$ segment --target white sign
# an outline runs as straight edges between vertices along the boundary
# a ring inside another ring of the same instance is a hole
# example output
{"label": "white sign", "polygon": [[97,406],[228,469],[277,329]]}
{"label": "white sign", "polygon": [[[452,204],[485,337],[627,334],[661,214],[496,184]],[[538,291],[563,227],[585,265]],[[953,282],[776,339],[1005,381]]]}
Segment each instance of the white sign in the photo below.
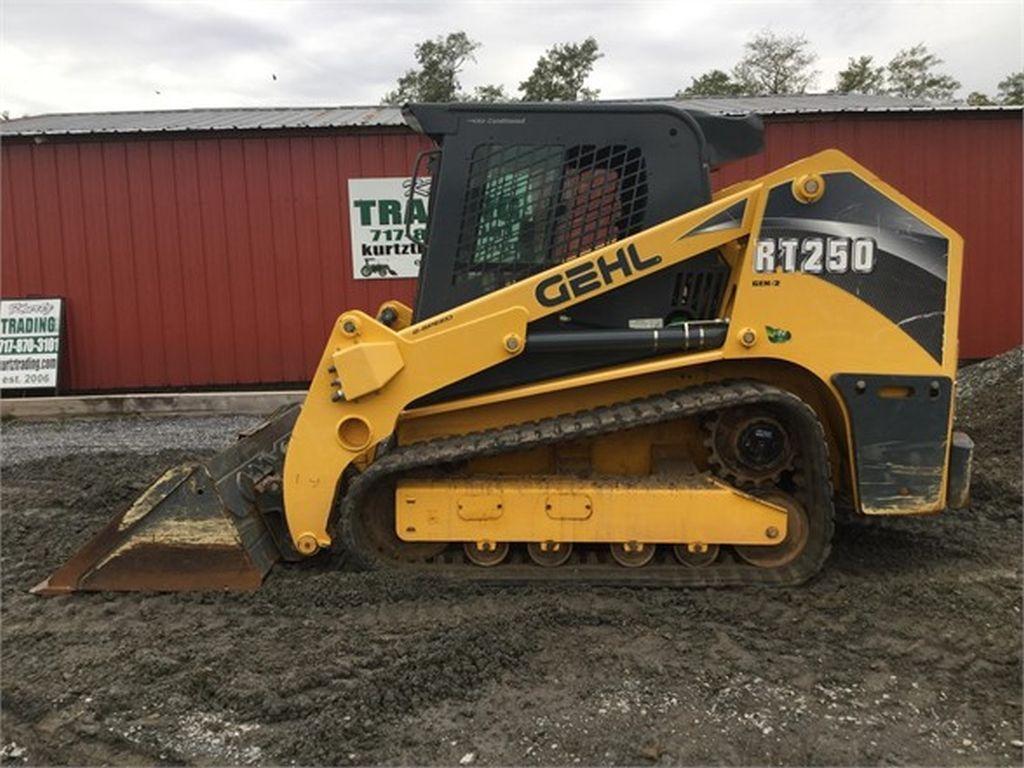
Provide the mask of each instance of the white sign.
{"label": "white sign", "polygon": [[348,183],[350,228],[354,279],[384,279],[413,278],[418,276],[427,222],[427,204],[431,178],[416,178],[416,192],[410,202],[409,194],[412,178],[390,178],[350,179]]}
{"label": "white sign", "polygon": [[62,298],[46,298],[42,299],[0,299],[0,388],[9,389],[45,388],[56,389],[60,354],[62,311]]}

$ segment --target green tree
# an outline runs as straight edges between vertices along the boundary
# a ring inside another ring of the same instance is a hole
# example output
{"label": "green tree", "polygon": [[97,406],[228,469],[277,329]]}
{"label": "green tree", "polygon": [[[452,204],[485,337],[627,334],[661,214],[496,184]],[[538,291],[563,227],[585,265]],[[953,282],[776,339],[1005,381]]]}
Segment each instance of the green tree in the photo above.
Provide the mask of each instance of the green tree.
{"label": "green tree", "polygon": [[709,71],[691,79],[691,84],[684,89],[677,92],[676,97],[699,96],[732,96],[741,95],[741,86],[730,78],[729,74],[719,69],[713,69]]}
{"label": "green tree", "polygon": [[1020,71],[1009,75],[998,84],[998,93],[997,98],[1001,104],[1010,105],[1024,105],[1024,71]]}
{"label": "green tree", "polygon": [[935,100],[950,100],[961,83],[951,76],[936,72],[935,68],[942,64],[943,60],[928,51],[922,42],[910,48],[899,51],[886,67],[890,92],[899,96]]}
{"label": "green tree", "polygon": [[733,71],[733,78],[738,83],[742,93],[750,95],[803,93],[815,82],[818,73],[811,68],[817,58],[804,35],[777,34],[767,29],[758,33],[746,43],[744,55]]}
{"label": "green tree", "polygon": [[478,42],[471,40],[465,32],[459,31],[430,40],[422,41],[415,46],[415,57],[419,67],[408,71],[398,79],[396,89],[385,94],[382,101],[386,104],[401,104],[408,101],[439,102],[455,101],[461,99],[458,75],[467,61],[475,60],[473,53],[481,46]]}
{"label": "green tree", "polygon": [[873,56],[862,55],[856,58],[849,58],[846,68],[839,72],[835,92],[845,94],[853,93],[862,94],[879,94],[885,92],[885,68],[881,66],[875,66]]}
{"label": "green tree", "polygon": [[981,92],[976,91],[969,93],[966,99],[966,104],[973,106],[989,106],[996,103],[987,95]]}
{"label": "green tree", "polygon": [[588,37],[581,43],[556,44],[540,57],[528,79],[522,82],[518,88],[524,101],[587,101],[596,99],[599,94],[598,90],[584,87],[584,83],[589,76],[596,61],[604,54],[599,53],[597,41],[592,37]]}
{"label": "green tree", "polygon": [[473,94],[466,100],[470,101],[488,103],[496,103],[507,102],[511,100],[510,96],[506,93],[503,85],[495,84],[489,84],[475,87]]}

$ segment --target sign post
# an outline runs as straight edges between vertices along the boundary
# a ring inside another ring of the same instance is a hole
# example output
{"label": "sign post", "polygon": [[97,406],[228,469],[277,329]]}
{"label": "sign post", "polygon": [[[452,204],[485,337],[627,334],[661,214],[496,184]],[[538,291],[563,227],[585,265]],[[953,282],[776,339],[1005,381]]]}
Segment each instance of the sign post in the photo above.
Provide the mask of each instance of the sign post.
{"label": "sign post", "polygon": [[59,384],[60,355],[63,337],[63,298],[33,298],[29,299],[0,299],[0,390],[49,389],[57,391]]}

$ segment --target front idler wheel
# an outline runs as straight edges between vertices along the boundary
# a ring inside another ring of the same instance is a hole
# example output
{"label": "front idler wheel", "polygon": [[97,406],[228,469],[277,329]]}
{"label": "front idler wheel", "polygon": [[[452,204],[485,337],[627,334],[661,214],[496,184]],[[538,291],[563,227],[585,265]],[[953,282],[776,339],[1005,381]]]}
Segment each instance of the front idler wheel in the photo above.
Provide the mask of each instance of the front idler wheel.
{"label": "front idler wheel", "polygon": [[741,559],[754,566],[765,568],[776,568],[788,565],[797,559],[803,552],[808,542],[810,531],[809,517],[803,505],[793,497],[780,491],[773,491],[758,495],[759,498],[784,508],[787,513],[787,533],[783,541],[776,545],[738,545],[733,548]]}
{"label": "front idler wheel", "polygon": [[399,538],[395,530],[395,519],[394,510],[395,488],[394,482],[385,482],[369,495],[359,515],[352,520],[353,531],[359,533],[359,539],[363,541],[384,560],[394,562],[424,562],[439,556],[447,547],[450,542],[420,541],[406,541]]}

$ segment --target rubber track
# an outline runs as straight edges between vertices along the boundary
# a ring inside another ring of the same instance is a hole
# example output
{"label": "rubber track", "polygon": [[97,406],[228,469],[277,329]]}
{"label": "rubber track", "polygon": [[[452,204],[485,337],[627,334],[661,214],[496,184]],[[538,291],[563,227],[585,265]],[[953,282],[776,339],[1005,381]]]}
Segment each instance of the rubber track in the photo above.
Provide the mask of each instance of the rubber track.
{"label": "rubber track", "polygon": [[[823,429],[813,409],[792,393],[755,381],[733,381],[697,386],[548,419],[415,443],[395,449],[378,458],[350,483],[341,506],[339,520],[343,545],[355,566],[367,569],[389,567],[496,583],[581,581],[586,583],[640,586],[718,586],[748,584],[799,584],[817,573],[828,556],[834,528],[832,489]],[[559,568],[543,568],[529,562],[507,563],[487,569],[441,555],[422,563],[386,559],[360,541],[352,522],[378,484],[414,470],[599,435],[745,405],[771,405],[784,410],[798,433],[801,465],[797,473],[798,496],[808,511],[812,532],[802,556],[786,566],[774,569],[756,567],[742,562],[720,562],[705,568],[690,568],[663,557],[642,568],[628,569],[589,553],[589,561],[581,562],[579,557]]]}

